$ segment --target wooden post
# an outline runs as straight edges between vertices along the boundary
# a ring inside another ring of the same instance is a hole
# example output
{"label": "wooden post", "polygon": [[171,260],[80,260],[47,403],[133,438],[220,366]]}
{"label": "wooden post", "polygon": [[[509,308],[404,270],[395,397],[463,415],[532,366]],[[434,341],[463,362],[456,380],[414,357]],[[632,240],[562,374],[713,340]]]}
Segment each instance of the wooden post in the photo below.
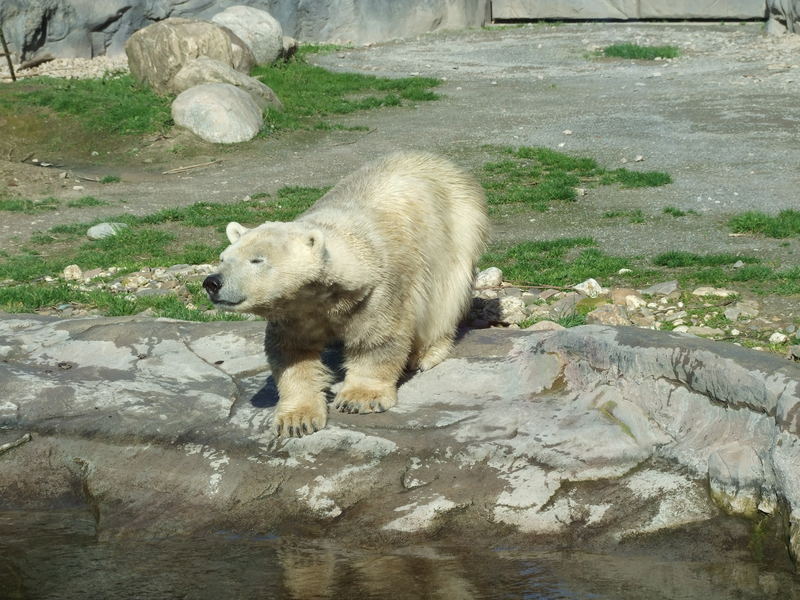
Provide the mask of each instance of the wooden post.
{"label": "wooden post", "polygon": [[2,44],[2,48],[7,61],[12,80],[12,81],[16,82],[16,77],[13,66],[11,58],[11,54],[9,49],[5,38],[3,32],[2,25],[0,22],[0,43]]}

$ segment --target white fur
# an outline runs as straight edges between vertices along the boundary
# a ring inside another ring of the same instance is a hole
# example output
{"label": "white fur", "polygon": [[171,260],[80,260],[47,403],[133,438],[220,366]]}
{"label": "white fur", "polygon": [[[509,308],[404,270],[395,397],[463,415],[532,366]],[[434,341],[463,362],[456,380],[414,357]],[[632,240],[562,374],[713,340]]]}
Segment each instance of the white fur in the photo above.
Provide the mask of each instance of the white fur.
{"label": "white fur", "polygon": [[345,412],[367,412],[387,410],[396,403],[396,384],[405,367],[429,369],[449,355],[458,322],[469,307],[476,263],[484,247],[488,224],[483,190],[475,180],[447,160],[425,153],[396,153],[369,164],[343,180],[293,223],[266,223],[252,230],[231,222],[226,231],[231,244],[223,253],[220,274],[223,285],[213,300],[229,309],[263,315],[268,321],[266,348],[281,397],[276,413],[276,428],[283,435],[299,435],[319,429],[326,421],[324,390],[331,376],[318,360],[322,348],[334,339],[344,343],[347,375],[334,406]]}

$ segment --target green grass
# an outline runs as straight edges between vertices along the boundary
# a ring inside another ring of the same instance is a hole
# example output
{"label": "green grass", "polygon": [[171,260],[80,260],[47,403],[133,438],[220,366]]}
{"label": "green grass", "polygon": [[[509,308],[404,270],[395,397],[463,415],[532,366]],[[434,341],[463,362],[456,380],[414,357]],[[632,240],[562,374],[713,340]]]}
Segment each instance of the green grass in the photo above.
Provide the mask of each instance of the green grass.
{"label": "green grass", "polygon": [[121,180],[119,176],[111,175],[106,175],[100,179],[100,183],[103,184],[119,183]]}
{"label": "green grass", "polygon": [[441,84],[437,79],[417,77],[394,79],[349,73],[335,73],[313,65],[306,60],[307,55],[316,52],[330,50],[325,47],[306,46],[300,48],[299,52],[289,62],[258,66],[253,70],[252,75],[268,85],[283,102],[283,110],[269,109],[265,116],[265,130],[315,128],[324,117],[347,114],[357,111],[381,107],[406,105],[412,103],[435,100],[439,97],[430,89]]}
{"label": "green grass", "polygon": [[608,256],[595,248],[595,241],[591,238],[564,238],[547,241],[525,242],[505,248],[496,248],[485,254],[480,261],[481,268],[496,266],[503,270],[505,279],[520,285],[544,285],[567,286],[576,284],[590,277],[599,278],[613,275],[621,268],[629,266],[626,259]]}
{"label": "green grass", "polygon": [[486,149],[498,151],[501,155],[501,160],[485,163],[481,171],[480,179],[487,192],[487,199],[490,205],[513,204],[523,204],[540,211],[548,210],[554,202],[576,200],[576,187],[619,184],[623,188],[666,185],[672,181],[668,174],[657,172],[637,172],[620,169],[609,171],[602,167],[592,158],[572,156],[546,148],[536,147],[504,148],[497,149],[489,147]]}
{"label": "green grass", "polygon": [[136,83],[129,74],[114,74],[98,79],[67,79],[44,77],[28,79],[24,88],[6,97],[0,107],[13,109],[15,105],[46,107],[57,113],[72,115],[77,118],[87,130],[102,134],[142,134],[166,131],[172,123],[170,111],[170,98],[158,96],[145,86]]}
{"label": "green grass", "polygon": [[60,204],[58,200],[52,197],[37,200],[33,200],[22,198],[4,197],[0,199],[0,211],[15,212],[20,212],[30,214],[38,212],[57,210]]}
{"label": "green grass", "polygon": [[683,217],[689,215],[698,215],[697,211],[690,209],[685,211],[673,206],[666,206],[662,211],[663,213],[671,216],[676,218]]}
{"label": "green grass", "polygon": [[612,45],[605,48],[600,52],[603,56],[608,57],[643,60],[654,60],[657,58],[675,58],[680,56],[680,49],[674,46],[643,46],[632,43],[621,43]]}
{"label": "green grass", "polygon": [[0,288],[0,309],[7,312],[26,312],[68,304],[80,305],[90,309],[96,309],[108,316],[119,316],[134,315],[149,309],[153,311],[154,316],[196,321],[229,320],[244,320],[243,316],[233,313],[205,314],[212,306],[198,284],[186,284],[192,293],[192,302],[199,308],[195,309],[188,308],[176,295],[139,297],[127,294],[117,294],[102,290],[83,291],[63,283],[57,283],[53,285],[27,284]]}
{"label": "green grass", "polygon": [[108,202],[96,198],[91,196],[86,196],[78,199],[67,202],[67,207],[74,208],[80,208],[102,206],[108,205]]}
{"label": "green grass", "polygon": [[607,211],[602,214],[603,218],[618,218],[623,217],[628,218],[631,223],[644,223],[645,219],[643,211],[640,209],[634,209],[632,210],[619,210]]}
{"label": "green grass", "polygon": [[761,261],[757,258],[752,256],[724,253],[701,255],[689,252],[681,251],[672,251],[656,256],[652,261],[655,265],[673,268],[682,267],[715,266],[731,265],[741,261],[747,264],[753,264]]}
{"label": "green grass", "polygon": [[[0,279],[11,279],[22,282],[45,276],[57,276],[68,264],[77,264],[83,269],[114,266],[127,270],[135,270],[145,266],[167,266],[180,263],[198,264],[216,261],[219,253],[227,244],[223,233],[228,222],[237,221],[247,226],[255,226],[266,221],[288,221],[300,214],[326,192],[325,188],[286,187],[279,190],[273,200],[238,202],[229,204],[201,202],[185,207],[168,208],[146,216],[125,214],[84,223],[58,225],[30,240],[38,245],[37,251],[0,258]],[[218,242],[212,245],[193,242],[177,244],[175,235],[156,227],[170,223],[198,229],[213,228]],[[115,236],[96,241],[79,242],[89,227],[101,221],[123,222],[130,226]],[[42,246],[56,242],[70,243],[68,248],[61,246],[48,252]]]}
{"label": "green grass", "polygon": [[782,238],[800,236],[800,211],[790,209],[781,211],[776,217],[765,213],[756,211],[745,212],[730,219],[729,226],[732,231],[738,233],[754,233],[774,238]]}

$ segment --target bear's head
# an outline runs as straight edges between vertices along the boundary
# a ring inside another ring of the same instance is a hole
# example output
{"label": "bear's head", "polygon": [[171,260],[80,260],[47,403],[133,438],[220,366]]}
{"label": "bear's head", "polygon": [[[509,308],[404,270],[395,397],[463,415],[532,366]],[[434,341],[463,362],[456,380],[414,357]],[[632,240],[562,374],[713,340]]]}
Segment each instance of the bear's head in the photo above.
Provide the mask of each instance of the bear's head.
{"label": "bear's head", "polygon": [[235,222],[230,222],[225,231],[231,244],[221,253],[219,271],[207,277],[203,283],[210,299],[218,308],[239,312],[260,312],[280,308],[282,302],[292,300],[300,290],[321,278],[324,266],[324,242],[322,231],[296,222],[268,222],[250,230]]}

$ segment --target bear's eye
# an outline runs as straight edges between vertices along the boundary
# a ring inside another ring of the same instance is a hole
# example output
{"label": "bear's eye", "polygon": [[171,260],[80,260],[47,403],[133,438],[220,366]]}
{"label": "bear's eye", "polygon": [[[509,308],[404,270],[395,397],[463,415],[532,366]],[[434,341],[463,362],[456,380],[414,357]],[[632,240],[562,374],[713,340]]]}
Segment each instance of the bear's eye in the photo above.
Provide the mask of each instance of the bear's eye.
{"label": "bear's eye", "polygon": [[261,258],[255,258],[250,260],[250,263],[254,264],[258,264],[263,263],[263,259]]}

